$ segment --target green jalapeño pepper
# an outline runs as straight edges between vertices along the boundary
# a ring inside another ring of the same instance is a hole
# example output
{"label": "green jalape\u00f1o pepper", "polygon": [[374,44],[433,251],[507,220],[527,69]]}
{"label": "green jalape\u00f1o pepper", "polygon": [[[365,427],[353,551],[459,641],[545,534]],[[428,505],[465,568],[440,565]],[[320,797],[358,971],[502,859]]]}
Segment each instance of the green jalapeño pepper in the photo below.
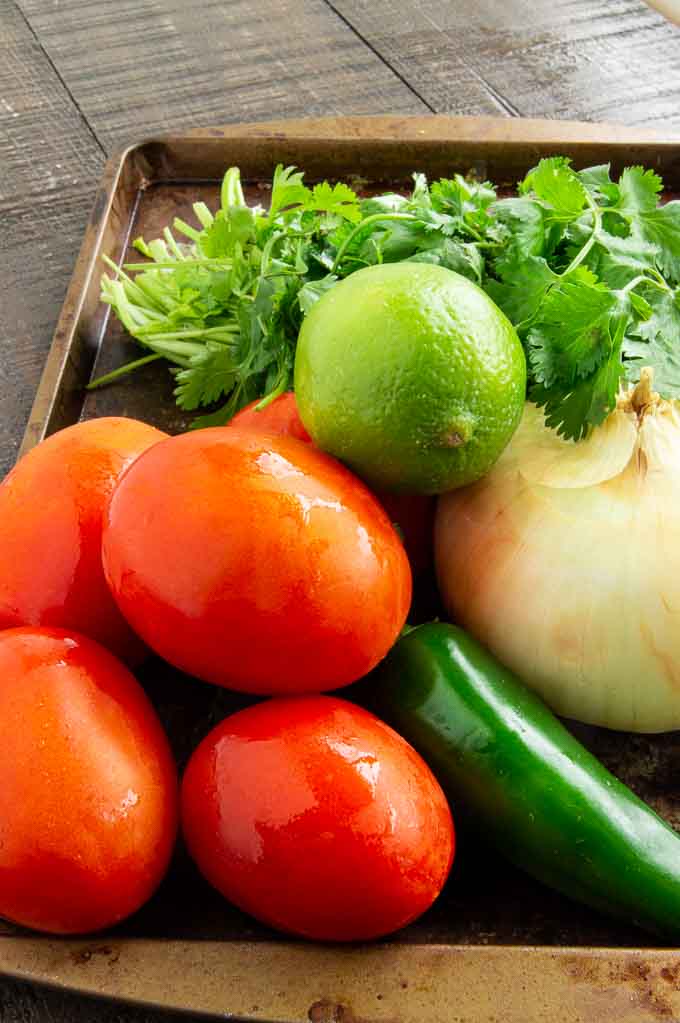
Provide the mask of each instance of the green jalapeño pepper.
{"label": "green jalape\u00f1o pepper", "polygon": [[376,671],[378,710],[426,759],[453,800],[459,800],[484,835],[518,866],[546,884],[579,901],[672,938],[680,937],[680,837],[576,740],[539,699],[460,628],[434,622],[416,628],[402,637]]}

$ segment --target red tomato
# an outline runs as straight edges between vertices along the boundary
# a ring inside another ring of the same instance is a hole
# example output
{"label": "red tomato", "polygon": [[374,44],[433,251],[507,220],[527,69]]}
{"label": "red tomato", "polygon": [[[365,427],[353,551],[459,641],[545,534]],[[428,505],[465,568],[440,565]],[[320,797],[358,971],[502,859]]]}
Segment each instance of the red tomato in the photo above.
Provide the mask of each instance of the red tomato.
{"label": "red tomato", "polygon": [[280,395],[261,410],[256,409],[262,399],[257,399],[244,408],[231,419],[229,425],[241,427],[256,428],[278,435],[288,435],[308,443],[312,443],[311,438],[300,418],[294,393],[290,391]]}
{"label": "red tomato", "polygon": [[0,633],[0,915],[25,926],[53,933],[83,933],[104,928],[131,914],[149,898],[166,871],[176,834],[177,804],[176,771],[165,735],[145,694],[130,672],[100,645],[76,633],[58,629],[16,628]]}
{"label": "red tomato", "polygon": [[150,647],[172,664],[207,681],[250,693],[287,693],[331,689],[352,682],[370,670],[394,644],[408,612],[411,593],[410,569],[403,548],[385,513],[362,483],[334,459],[299,441],[236,428],[213,428],[170,438],[147,451],[124,476],[110,502],[102,543],[106,577],[125,617]]}
{"label": "red tomato", "polygon": [[209,734],[192,756],[183,779],[181,801],[183,831],[191,853],[202,873],[221,893],[244,910],[276,928],[313,939],[345,941],[375,938],[400,928],[426,911],[442,889],[454,855],[454,830],[446,797],[425,762],[405,740],[371,713],[341,699],[319,696],[269,700],[229,716]]}
{"label": "red tomato", "polygon": [[[414,574],[420,574],[432,565],[435,498],[421,495],[399,495],[377,491],[376,495],[392,521],[397,523],[402,533],[404,543]],[[229,425],[259,429],[279,435],[289,435],[311,444],[312,440],[299,415],[294,392],[284,392],[261,411],[257,411],[258,399],[247,406],[233,417]]]}
{"label": "red tomato", "polygon": [[45,625],[72,628],[97,640],[131,664],[141,660],[145,649],[123,619],[106,585],[101,564],[101,534],[104,505],[123,471],[140,453],[167,435],[136,420],[121,418],[100,418],[75,425],[55,434],[27,453],[0,485],[0,628],[24,625]]}

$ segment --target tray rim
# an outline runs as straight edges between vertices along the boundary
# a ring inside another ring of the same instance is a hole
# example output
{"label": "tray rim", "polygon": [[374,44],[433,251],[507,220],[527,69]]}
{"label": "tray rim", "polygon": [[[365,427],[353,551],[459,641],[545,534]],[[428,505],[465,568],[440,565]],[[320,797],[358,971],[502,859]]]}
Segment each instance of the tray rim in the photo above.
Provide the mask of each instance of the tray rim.
{"label": "tray rim", "polygon": [[[464,989],[459,976],[480,973],[485,991],[493,990],[503,1006],[505,1023],[553,1023],[555,1003],[564,1006],[563,1023],[610,1019],[623,1023],[680,1015],[680,990],[674,992],[672,1009],[659,1008],[661,995],[669,995],[667,976],[680,986],[680,949],[518,945],[378,945],[361,948],[362,961],[374,963],[389,950],[392,963],[407,972],[419,961],[437,959],[430,986],[415,999],[402,993],[398,1001],[385,997],[366,1014],[366,989],[372,986],[365,970],[347,973],[340,988],[326,990],[319,970],[299,969],[300,958],[323,967],[330,983],[329,947],[285,942],[224,942],[108,937],[71,940],[0,933],[0,973],[80,993],[110,997],[127,1003],[231,1016],[263,1023],[294,1023],[309,1018],[315,1023],[396,1023],[428,1023],[437,1008],[455,998],[459,1023],[482,1023],[478,1014],[484,999]],[[265,142],[305,140],[311,143],[355,144],[381,141],[465,143],[485,147],[526,145],[583,147],[602,144],[624,153],[628,145],[654,145],[659,151],[676,154],[680,139],[660,132],[610,123],[483,117],[371,115],[270,121],[210,127],[149,137],[118,150],[106,161],[22,441],[18,458],[47,435],[53,401],[66,367],[89,283],[99,268],[99,252],[121,176],[132,159],[142,164],[147,148],[199,141],[203,143],[259,139]],[[261,977],[280,967],[282,959],[290,971],[292,988],[284,1001],[263,1005],[269,995],[261,990]],[[223,985],[238,976],[241,985],[228,1011],[216,1008],[206,970]],[[165,983],[168,959],[181,963],[182,956],[189,957],[194,969],[183,972],[184,995],[174,996]],[[626,992],[625,1003],[614,997],[612,1013],[599,998],[615,974]],[[509,981],[525,964],[529,967],[524,986],[513,1002]],[[358,951],[352,946],[333,951],[344,962]],[[488,980],[486,962],[495,966],[497,981]],[[540,999],[533,1006],[525,999],[527,989]],[[596,999],[601,1016],[583,1015],[594,1010]],[[258,1002],[251,997],[260,985]]]}
{"label": "tray rim", "polygon": [[165,940],[92,936],[88,940],[26,937],[0,940],[0,971],[6,976],[88,996],[110,998],[122,1004],[190,1013],[195,1018],[222,1016],[248,1023],[428,1023],[441,1018],[441,1005],[455,1005],[455,1023],[498,1023],[501,1006],[503,1023],[555,1023],[555,1005],[560,1005],[560,1023],[643,1023],[660,1019],[677,1020],[680,1015],[680,957],[677,950],[600,947],[586,950],[578,946],[539,946],[411,944],[335,945],[286,941],[240,942]]}

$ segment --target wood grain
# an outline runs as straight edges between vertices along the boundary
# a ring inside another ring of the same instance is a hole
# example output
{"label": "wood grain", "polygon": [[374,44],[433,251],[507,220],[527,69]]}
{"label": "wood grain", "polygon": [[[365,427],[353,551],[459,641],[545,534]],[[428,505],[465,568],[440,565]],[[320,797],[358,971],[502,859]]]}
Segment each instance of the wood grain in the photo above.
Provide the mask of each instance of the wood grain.
{"label": "wood grain", "polygon": [[60,0],[56,5],[39,0],[18,0],[21,7],[100,140],[109,149],[161,131],[274,117],[314,116],[318,114],[383,112],[426,113],[428,109],[322,0],[205,0],[189,3],[184,0],[122,0],[104,5],[97,0]]}
{"label": "wood grain", "polygon": [[103,154],[33,34],[12,2],[0,0],[0,278],[3,287],[0,302],[0,394],[3,398],[0,419],[0,476],[13,463],[52,335],[103,160]]}
{"label": "wood grain", "polygon": [[649,124],[667,129],[680,128],[680,30],[640,0],[482,0],[413,0],[407,5],[400,0],[328,0],[330,4],[392,68],[410,84],[433,110],[440,112],[618,121],[633,125]]}

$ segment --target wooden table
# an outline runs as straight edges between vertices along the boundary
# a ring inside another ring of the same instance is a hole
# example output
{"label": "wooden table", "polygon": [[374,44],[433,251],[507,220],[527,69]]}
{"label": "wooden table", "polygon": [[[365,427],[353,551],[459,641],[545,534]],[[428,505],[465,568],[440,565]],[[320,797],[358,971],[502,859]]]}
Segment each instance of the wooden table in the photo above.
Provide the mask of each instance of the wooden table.
{"label": "wooden table", "polygon": [[[89,0],[0,0],[0,474],[13,463],[105,156],[134,139],[170,129],[234,122],[331,114],[438,112],[619,121],[677,133],[680,128],[680,31],[639,0],[394,0]],[[0,1023],[77,1023],[95,1018],[101,1023],[171,1019],[169,1015],[103,1004],[0,980]]]}

